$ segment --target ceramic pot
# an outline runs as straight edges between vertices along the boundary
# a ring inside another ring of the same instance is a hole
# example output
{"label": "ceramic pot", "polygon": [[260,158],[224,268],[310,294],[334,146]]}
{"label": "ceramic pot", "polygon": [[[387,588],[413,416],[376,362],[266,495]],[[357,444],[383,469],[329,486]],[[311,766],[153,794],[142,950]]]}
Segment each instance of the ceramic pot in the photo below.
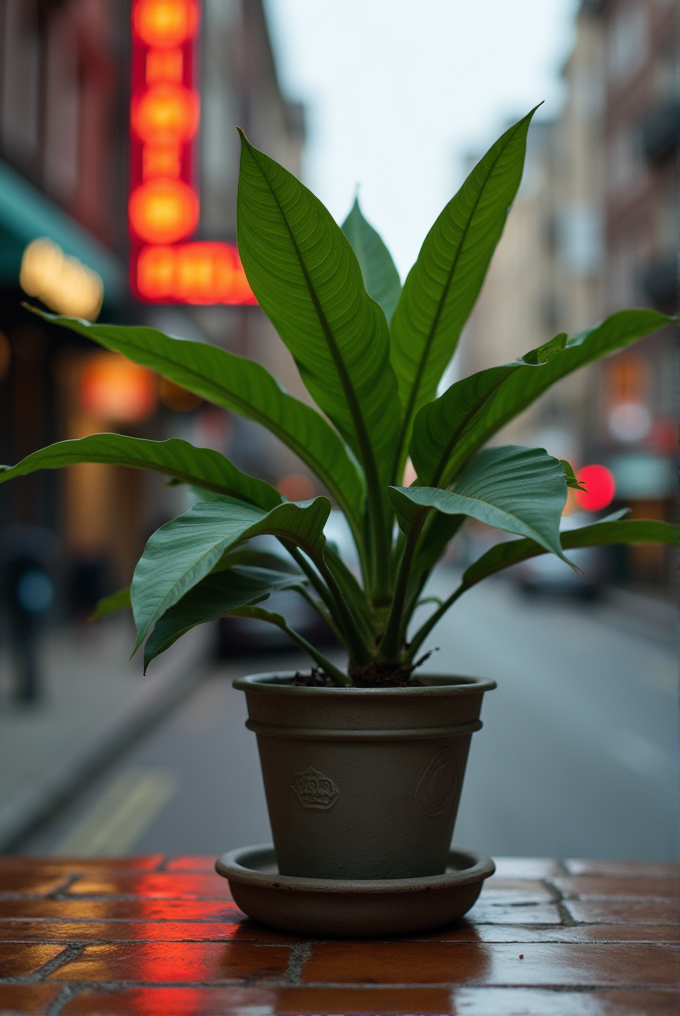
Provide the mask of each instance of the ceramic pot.
{"label": "ceramic pot", "polygon": [[286,683],[293,673],[252,675],[235,681],[234,686],[246,693],[249,717],[246,725],[256,733],[279,873],[287,876],[328,879],[402,879],[441,875],[445,872],[472,732],[481,728],[480,713],[483,693],[496,687],[495,681],[436,675],[422,675],[425,686],[400,688],[297,687]]}

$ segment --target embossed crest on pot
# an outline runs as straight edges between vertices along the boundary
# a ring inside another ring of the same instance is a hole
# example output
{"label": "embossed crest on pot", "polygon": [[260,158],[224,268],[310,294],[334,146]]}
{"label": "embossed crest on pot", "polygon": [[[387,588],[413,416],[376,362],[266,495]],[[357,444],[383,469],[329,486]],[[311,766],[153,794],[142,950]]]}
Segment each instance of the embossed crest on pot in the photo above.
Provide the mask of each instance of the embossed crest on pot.
{"label": "embossed crest on pot", "polygon": [[291,786],[303,807],[324,810],[331,809],[339,795],[339,791],[332,780],[316,769],[309,767],[304,770],[295,774],[295,778]]}
{"label": "embossed crest on pot", "polygon": [[441,815],[451,807],[459,793],[461,782],[455,757],[449,749],[443,749],[436,754],[427,767],[420,780],[414,797],[420,808],[426,815],[433,816]]}

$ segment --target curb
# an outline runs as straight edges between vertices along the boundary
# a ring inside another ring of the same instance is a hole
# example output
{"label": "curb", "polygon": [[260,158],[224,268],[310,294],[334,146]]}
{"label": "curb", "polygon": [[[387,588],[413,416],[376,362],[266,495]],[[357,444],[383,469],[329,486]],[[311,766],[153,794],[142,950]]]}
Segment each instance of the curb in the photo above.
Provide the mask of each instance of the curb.
{"label": "curb", "polygon": [[109,722],[76,747],[68,758],[0,809],[0,853],[8,853],[18,848],[23,840],[39,826],[57,812],[113,761],[191,693],[205,676],[211,644],[210,632],[198,626],[179,642],[176,649],[154,676],[145,678],[144,682],[119,711],[113,714]]}

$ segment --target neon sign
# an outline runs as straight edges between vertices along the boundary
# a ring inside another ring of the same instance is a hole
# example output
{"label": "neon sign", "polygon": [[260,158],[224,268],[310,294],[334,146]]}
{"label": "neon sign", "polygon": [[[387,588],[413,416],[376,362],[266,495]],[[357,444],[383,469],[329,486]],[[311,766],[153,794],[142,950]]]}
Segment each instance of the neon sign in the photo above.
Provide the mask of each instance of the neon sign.
{"label": "neon sign", "polygon": [[195,177],[201,100],[195,84],[197,73],[197,49],[200,0],[134,0],[132,11],[132,92],[130,114],[131,138],[131,185],[128,214],[131,243],[130,284],[135,297],[145,302],[205,304],[256,304],[234,244],[220,242],[191,241],[199,221],[200,206]]}

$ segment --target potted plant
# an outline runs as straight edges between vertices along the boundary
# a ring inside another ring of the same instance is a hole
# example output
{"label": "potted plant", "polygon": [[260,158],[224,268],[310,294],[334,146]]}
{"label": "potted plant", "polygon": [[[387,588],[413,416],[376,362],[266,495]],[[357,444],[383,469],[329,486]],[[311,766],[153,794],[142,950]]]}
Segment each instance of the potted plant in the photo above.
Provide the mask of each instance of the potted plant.
{"label": "potted plant", "polygon": [[[578,485],[570,466],[537,448],[484,446],[500,429],[561,377],[666,325],[671,319],[650,309],[621,311],[569,340],[563,333],[519,358],[455,382],[438,397],[437,388],[477,297],[521,178],[531,111],[497,140],[436,220],[403,287],[387,249],[355,205],[341,229],[310,190],[242,137],[238,205],[238,244],[246,274],[260,305],[295,358],[304,382],[321,413],[284,392],[261,365],[208,344],[172,338],[150,328],[114,326],[43,315],[170,379],[204,399],[260,423],[297,454],[327,492],[308,501],[288,502],[272,485],[238,470],[224,455],[174,439],[157,442],[109,433],[56,443],[5,469],[0,479],[86,461],[154,470],[197,489],[196,504],[150,536],[129,589],[111,598],[101,611],[131,603],[145,666],[190,628],[226,614],[256,618],[282,628],[316,664],[306,678],[288,674],[258,675],[236,682],[247,694],[251,728],[257,731],[280,874],[285,877],[328,880],[435,879],[444,873],[471,733],[478,728],[482,696],[495,682],[448,675],[417,676],[426,637],[461,595],[481,580],[536,554],[555,553],[569,567],[569,549],[607,543],[677,542],[677,530],[659,521],[626,520],[621,513],[575,530],[559,532],[568,487]],[[466,570],[460,582],[419,627],[411,624],[429,575],[469,518],[518,537],[497,543]],[[328,622],[347,653],[347,667],[338,666],[261,603],[277,589],[294,589]],[[344,513],[356,545],[360,575],[355,575],[323,533],[333,503]],[[279,538],[281,557],[261,554],[247,543],[263,533]],[[409,486],[403,480],[409,459],[416,477]]]}

